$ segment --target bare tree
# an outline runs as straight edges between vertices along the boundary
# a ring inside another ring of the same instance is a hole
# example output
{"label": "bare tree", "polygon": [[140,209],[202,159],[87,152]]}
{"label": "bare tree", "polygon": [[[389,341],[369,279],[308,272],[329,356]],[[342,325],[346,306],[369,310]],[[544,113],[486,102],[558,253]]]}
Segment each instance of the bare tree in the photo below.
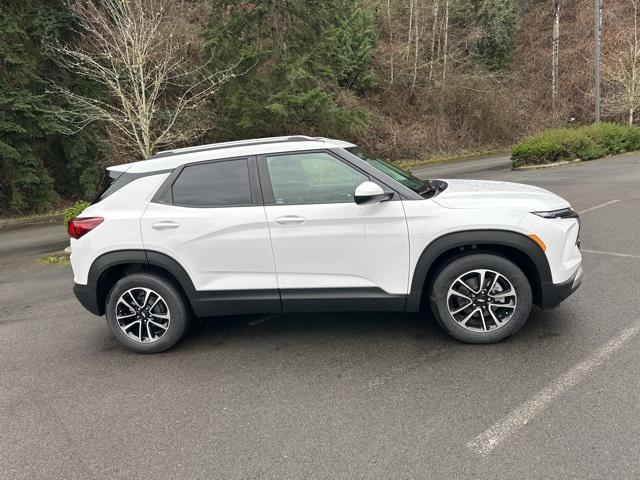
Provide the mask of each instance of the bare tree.
{"label": "bare tree", "polygon": [[404,59],[408,59],[410,54],[412,43],[413,24],[414,14],[414,9],[416,0],[409,0],[409,15],[407,33],[407,41],[406,48],[404,56]]}
{"label": "bare tree", "polygon": [[640,107],[640,46],[638,33],[638,18],[639,0],[629,0],[633,8],[633,23],[627,31],[622,33],[615,43],[619,47],[607,56],[607,61],[603,66],[603,72],[608,85],[607,94],[605,98],[605,107],[613,113],[626,113],[628,124],[633,124],[636,110]]}
{"label": "bare tree", "polygon": [[393,27],[391,7],[391,0],[387,0],[386,6],[386,10],[389,32],[389,41],[390,63],[390,84],[394,84],[394,48],[393,41],[394,43]]}
{"label": "bare tree", "polygon": [[447,69],[449,42],[449,0],[445,0],[445,8],[444,31],[443,59],[442,79],[443,87],[446,85],[446,79]]}
{"label": "bare tree", "polygon": [[[188,44],[177,36],[174,14],[162,0],[83,0],[72,3],[71,8],[77,22],[78,41],[72,45],[57,45],[58,62],[73,73],[98,85],[101,91],[94,95],[70,90],[64,86],[54,85],[53,90],[67,100],[70,108],[61,112],[62,116],[79,130],[93,122],[103,122],[124,148],[147,159],[161,146],[190,140],[202,134],[208,128],[201,122],[192,121],[193,116],[206,104],[221,85],[235,75],[232,68],[212,73],[204,66],[193,67],[187,52]],[[181,8],[177,2],[168,5],[172,8]]]}
{"label": "bare tree", "polygon": [[435,55],[436,35],[438,22],[439,4],[439,0],[434,0],[433,5],[433,13],[432,32],[430,50],[429,75],[429,81],[431,81],[433,77]]}
{"label": "bare tree", "polygon": [[554,114],[556,110],[558,91],[558,65],[559,49],[560,27],[560,14],[561,0],[552,0],[553,18],[552,45],[552,81],[551,85],[552,103],[552,107]]}
{"label": "bare tree", "polygon": [[419,12],[417,8],[417,2],[416,0],[414,7],[415,18],[414,22],[414,26],[415,30],[414,37],[415,46],[414,50],[413,67],[413,71],[411,89],[411,97],[415,90],[417,80],[418,76],[418,62],[420,50],[419,51],[420,43],[419,19],[420,17]]}

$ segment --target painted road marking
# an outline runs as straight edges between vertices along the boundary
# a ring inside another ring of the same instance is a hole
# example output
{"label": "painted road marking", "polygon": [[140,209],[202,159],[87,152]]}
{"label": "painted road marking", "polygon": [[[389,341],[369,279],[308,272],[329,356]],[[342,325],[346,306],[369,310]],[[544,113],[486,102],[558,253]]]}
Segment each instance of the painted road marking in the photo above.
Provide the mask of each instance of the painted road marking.
{"label": "painted road marking", "polygon": [[580,214],[581,214],[597,209],[616,203],[620,201],[621,200],[614,200],[598,205],[594,206],[578,212]]}
{"label": "painted road marking", "polygon": [[640,319],[635,322],[621,333],[596,350],[587,358],[573,367],[495,424],[467,444],[467,448],[480,455],[487,455],[506,439],[514,434],[535,417],[541,414],[549,405],[555,399],[577,385],[590,371],[599,366],[630,339],[640,332]]}
{"label": "painted road marking", "polygon": [[582,252],[595,254],[606,255],[629,258],[639,258],[640,260],[640,255],[627,254],[612,252],[600,251],[596,250],[582,249],[581,247],[580,251]]}

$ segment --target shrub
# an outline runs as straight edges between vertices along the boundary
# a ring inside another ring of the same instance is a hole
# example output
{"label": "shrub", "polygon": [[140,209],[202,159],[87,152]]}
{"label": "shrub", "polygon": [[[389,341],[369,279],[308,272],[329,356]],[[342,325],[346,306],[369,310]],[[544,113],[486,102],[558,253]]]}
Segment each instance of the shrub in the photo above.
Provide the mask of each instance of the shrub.
{"label": "shrub", "polygon": [[68,208],[64,209],[63,214],[66,225],[69,221],[81,214],[83,210],[87,208],[90,204],[89,202],[82,200],[77,202]]}
{"label": "shrub", "polygon": [[633,125],[622,125],[611,123],[599,123],[586,126],[545,130],[539,134],[525,139],[513,147],[512,154],[512,163],[514,167],[552,163],[560,161],[577,159],[590,160],[614,154],[640,149],[640,127]]}

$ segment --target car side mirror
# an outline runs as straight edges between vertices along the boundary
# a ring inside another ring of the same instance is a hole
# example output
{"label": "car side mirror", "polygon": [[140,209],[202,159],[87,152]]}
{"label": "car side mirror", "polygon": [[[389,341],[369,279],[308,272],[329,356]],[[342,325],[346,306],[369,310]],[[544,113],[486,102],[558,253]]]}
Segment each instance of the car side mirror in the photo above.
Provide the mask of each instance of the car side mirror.
{"label": "car side mirror", "polygon": [[360,205],[365,204],[369,204],[381,202],[389,200],[393,197],[393,192],[386,192],[377,184],[369,181],[365,181],[356,187],[354,195],[355,203]]}

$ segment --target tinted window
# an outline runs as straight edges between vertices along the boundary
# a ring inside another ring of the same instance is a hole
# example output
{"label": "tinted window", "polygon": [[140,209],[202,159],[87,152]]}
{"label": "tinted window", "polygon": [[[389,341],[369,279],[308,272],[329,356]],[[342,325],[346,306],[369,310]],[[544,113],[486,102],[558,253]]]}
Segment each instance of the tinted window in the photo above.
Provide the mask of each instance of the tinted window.
{"label": "tinted window", "polygon": [[187,166],[182,171],[172,186],[173,203],[186,206],[205,207],[244,205],[252,203],[249,179],[248,163],[246,159],[242,159]]}
{"label": "tinted window", "polygon": [[352,202],[355,189],[360,183],[368,180],[368,178],[343,162],[326,153],[300,153],[267,157],[267,163],[275,198],[275,202],[279,204],[312,203],[335,203]]}

